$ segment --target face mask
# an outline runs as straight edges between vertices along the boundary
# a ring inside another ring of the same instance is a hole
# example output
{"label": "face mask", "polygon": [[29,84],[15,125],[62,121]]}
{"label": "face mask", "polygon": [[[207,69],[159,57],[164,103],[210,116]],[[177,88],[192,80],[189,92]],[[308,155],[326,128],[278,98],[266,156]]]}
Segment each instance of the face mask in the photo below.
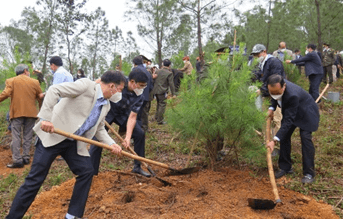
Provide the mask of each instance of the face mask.
{"label": "face mask", "polygon": [[146,64],[144,62],[143,66],[146,68]]}
{"label": "face mask", "polygon": [[328,49],[324,48],[323,51],[326,51]]}
{"label": "face mask", "polygon": [[182,61],[185,63],[186,63],[186,61]]}
{"label": "face mask", "polygon": [[135,91],[133,92],[135,92],[137,96],[139,96],[143,93],[144,89],[144,88],[139,89],[137,88],[133,90]]}
{"label": "face mask", "polygon": [[310,52],[307,50],[306,49],[305,54],[308,54]]}
{"label": "face mask", "polygon": [[265,58],[264,56],[260,56],[258,59],[258,60],[261,64]]}
{"label": "face mask", "polygon": [[119,102],[122,98],[122,92],[116,92],[114,95],[113,94],[109,100],[115,103]]}
{"label": "face mask", "polygon": [[272,95],[270,94],[273,99],[277,100],[281,100],[281,99],[283,95],[284,94],[276,95]]}

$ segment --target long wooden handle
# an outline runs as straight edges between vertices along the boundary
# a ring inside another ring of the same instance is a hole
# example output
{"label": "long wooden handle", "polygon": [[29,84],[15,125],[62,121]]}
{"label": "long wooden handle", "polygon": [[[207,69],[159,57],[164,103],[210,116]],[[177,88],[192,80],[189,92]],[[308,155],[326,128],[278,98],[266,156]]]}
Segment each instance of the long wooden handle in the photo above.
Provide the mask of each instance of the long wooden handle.
{"label": "long wooden handle", "polygon": [[330,84],[327,84],[322,92],[315,102],[318,103],[318,102],[324,94],[327,89],[328,89],[329,85]]}
{"label": "long wooden handle", "polygon": [[[126,142],[125,141],[114,129],[106,120],[105,123],[106,127],[108,127],[111,131],[111,132],[115,134],[115,135],[121,142],[122,143]],[[128,149],[132,154],[137,155],[135,151],[130,147],[128,147]],[[144,166],[145,165],[148,169],[150,167],[144,162],[142,162]]]}
{"label": "long wooden handle", "polygon": [[[125,141],[114,129],[106,120],[105,123],[105,124],[107,128],[109,128],[112,133],[115,134],[115,135],[121,142],[122,143],[126,142]],[[132,148],[130,147],[127,149],[132,153],[136,155],[136,154]]]}
{"label": "long wooden handle", "polygon": [[[66,132],[57,128],[55,128],[54,131],[54,133],[59,134],[68,138],[71,138],[75,140],[81,141],[100,147],[107,149],[112,150],[112,149],[109,145],[96,141],[83,137]],[[129,153],[124,151],[121,151],[121,154],[124,156],[137,160],[159,166],[166,169],[174,170],[176,170],[170,167],[166,164],[155,161],[145,158],[135,155]]]}
{"label": "long wooden handle", "polygon": [[[274,174],[272,162],[271,155],[271,149],[269,148],[267,148],[267,157],[268,169],[271,183],[272,187],[276,202],[281,202],[278,192],[275,180],[275,176]],[[270,131],[271,121],[271,117],[268,117],[267,121],[266,130],[266,143],[267,145],[270,141]]]}

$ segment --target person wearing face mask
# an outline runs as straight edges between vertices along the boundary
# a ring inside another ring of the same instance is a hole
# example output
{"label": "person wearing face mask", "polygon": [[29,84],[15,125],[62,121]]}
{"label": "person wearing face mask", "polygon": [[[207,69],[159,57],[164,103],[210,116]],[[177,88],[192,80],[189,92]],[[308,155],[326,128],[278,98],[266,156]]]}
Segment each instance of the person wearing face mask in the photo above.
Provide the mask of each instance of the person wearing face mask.
{"label": "person wearing face mask", "polygon": [[74,78],[74,82],[75,81],[79,79],[84,78],[86,77],[83,70],[82,69],[78,69],[76,78]]}
{"label": "person wearing face mask", "polygon": [[151,106],[151,102],[153,99],[150,94],[153,88],[153,79],[151,74],[146,68],[143,63],[143,60],[142,56],[136,56],[132,61],[134,65],[134,67],[136,67],[142,71],[148,78],[146,89],[145,88],[142,95],[144,98],[143,105],[138,113],[138,120],[142,123],[142,127],[144,132],[148,131],[149,124],[148,119],[149,113]]}
{"label": "person wearing face mask", "polygon": [[295,56],[292,51],[286,48],[286,43],[284,42],[280,42],[278,46],[278,50],[276,50],[273,52],[273,56],[283,62],[285,59],[285,53],[290,57],[292,57],[292,59],[295,59]]}
{"label": "person wearing face mask", "polygon": [[324,73],[323,82],[326,83],[327,83],[327,75],[329,78],[329,83],[330,85],[333,81],[332,66],[333,65],[335,61],[334,50],[329,47],[331,46],[327,43],[323,43],[324,48],[323,51],[323,55],[322,62]]}
{"label": "person wearing face mask", "polygon": [[269,95],[266,82],[267,82],[268,77],[274,74],[277,74],[282,76],[285,77],[285,74],[282,62],[273,56],[269,54],[267,54],[266,48],[264,45],[260,44],[256,44],[253,48],[251,54],[252,55],[259,61],[259,67],[261,72],[261,76],[260,80],[264,83],[260,89],[263,96],[265,97],[269,96]]}
{"label": "person wearing face mask", "polygon": [[[299,49],[295,49],[294,52],[294,60],[298,59],[302,57],[301,52]],[[304,66],[304,63],[296,63],[298,64],[294,64],[298,67],[299,74],[303,73],[302,72],[302,66]],[[305,52],[307,55],[307,50]]]}
{"label": "person wearing face mask", "polygon": [[[256,44],[253,48],[251,54],[252,55],[259,60],[259,68],[260,70],[255,74],[259,75],[259,80],[263,82],[262,86],[260,88],[257,92],[257,93],[261,93],[263,97],[268,97],[270,96],[268,91],[267,84],[267,80],[269,76],[276,74],[285,77],[285,74],[283,65],[281,61],[273,56],[269,54],[267,54],[266,48],[264,45],[260,44]],[[281,122],[282,116],[280,108],[276,108],[273,124],[274,128],[273,127],[273,132],[276,133],[279,129],[281,125]],[[274,152],[273,150],[272,156],[276,156],[278,154],[279,148],[276,148]]]}
{"label": "person wearing face mask", "polygon": [[269,117],[273,118],[274,111],[277,106],[281,107],[283,117],[280,128],[274,137],[266,146],[273,150],[276,142],[280,142],[280,154],[278,162],[279,166],[279,170],[275,174],[276,179],[280,178],[285,175],[293,173],[291,157],[291,137],[295,129],[299,126],[302,147],[303,165],[303,174],[302,183],[310,183],[314,182],[315,172],[314,161],[315,149],[312,140],[312,133],[318,129],[319,123],[319,110],[317,105],[311,96],[307,92],[297,85],[285,80],[281,75],[273,75],[269,77],[267,82],[268,86],[268,90],[272,98],[271,104],[268,113]]}
{"label": "person wearing face mask", "polygon": [[[145,155],[145,133],[142,128],[141,124],[138,120],[138,114],[143,105],[144,99],[143,92],[147,85],[148,78],[140,68],[136,67],[132,69],[132,70],[127,81],[126,80],[125,86],[121,93],[110,99],[111,108],[106,117],[106,121],[110,124],[115,123],[119,126],[119,132],[121,133],[126,132],[124,146],[129,148],[131,138],[133,138],[134,144],[134,150],[139,156],[144,157]],[[102,149],[93,145],[90,148],[91,161],[93,165],[94,171],[94,175],[98,175]],[[150,174],[142,170],[140,161],[134,160],[134,167],[132,170],[133,173],[137,173],[150,178]]]}
{"label": "person wearing face mask", "polygon": [[23,218],[26,212],[35,198],[49,171],[51,165],[57,155],[63,156],[71,171],[76,175],[76,179],[68,210],[64,218],[68,219],[73,218],[82,218],[87,200],[93,177],[93,168],[87,147],[87,143],[70,139],[66,137],[54,133],[54,129],[56,128],[88,138],[95,136],[101,142],[110,145],[112,153],[120,155],[122,150],[109,135],[104,127],[104,123],[105,117],[110,108],[109,98],[114,94],[123,90],[125,78],[123,74],[107,71],[102,76],[99,83],[94,82],[86,78],[80,79],[75,82],[67,82],[51,86],[47,92],[41,109],[37,116],[41,119],[33,128],[39,138],[35,146],[34,156],[30,172],[26,178],[24,183],[19,189],[12,203],[7,219],[16,219]]}
{"label": "person wearing face mask", "polygon": [[323,69],[322,64],[320,58],[316,52],[315,53],[316,46],[313,44],[308,44],[306,48],[306,55],[303,57],[298,58],[300,59],[290,60],[286,60],[286,63],[290,63],[295,64],[304,63],[305,67],[305,73],[308,78],[310,83],[309,92],[309,93],[313,98],[315,101],[319,96],[319,89],[320,85],[323,75]]}
{"label": "person wearing face mask", "polygon": [[187,75],[191,75],[192,73],[193,67],[191,63],[190,64],[190,60],[189,56],[184,56],[186,57],[183,57],[184,67],[180,69],[177,70],[179,70],[186,74]]}

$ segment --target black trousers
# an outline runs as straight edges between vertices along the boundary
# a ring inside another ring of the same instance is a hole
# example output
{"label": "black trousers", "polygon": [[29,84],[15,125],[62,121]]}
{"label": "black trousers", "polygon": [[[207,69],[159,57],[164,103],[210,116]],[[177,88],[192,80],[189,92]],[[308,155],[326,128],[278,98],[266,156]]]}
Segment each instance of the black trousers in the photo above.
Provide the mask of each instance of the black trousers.
{"label": "black trousers", "polygon": [[19,189],[14,199],[9,213],[6,218],[9,219],[21,219],[28,209],[35,198],[48,173],[52,163],[58,155],[61,155],[67,163],[72,172],[77,176],[69,206],[68,213],[77,217],[82,217],[84,213],[85,207],[92,181],[93,173],[93,168],[89,157],[78,155],[76,141],[65,140],[54,146],[45,148],[40,140],[38,140],[30,172],[26,178],[24,184]]}
{"label": "black trousers", "polygon": [[309,75],[309,83],[310,81],[309,93],[313,98],[316,102],[316,100],[319,96],[319,89],[321,81],[323,77],[323,75],[321,74],[313,74]]}
{"label": "black trousers", "polygon": [[[141,123],[138,119],[137,121],[132,134],[132,137],[134,141],[134,150],[137,154],[138,156],[145,157],[145,133],[141,127]],[[101,158],[102,148],[92,145],[91,145],[89,153],[90,153],[91,158],[91,162],[93,166],[94,170],[94,175],[98,175],[100,163]],[[120,125],[117,121],[117,120],[112,117],[108,116],[107,118],[106,116],[106,121],[110,124],[115,123],[120,126],[119,132],[125,132],[126,130],[126,124],[121,126]],[[134,161],[135,166],[140,166],[141,162],[137,160]],[[107,128],[106,126],[106,130],[108,130]]]}
{"label": "black trousers", "polygon": [[141,121],[142,123],[142,125],[141,126],[144,132],[148,131],[149,126],[149,122],[148,117],[149,119],[149,113],[151,106],[151,101],[144,101],[142,106],[137,116],[137,120]]}
{"label": "black trousers", "polygon": [[[314,163],[315,149],[312,140],[312,132],[307,131],[300,129],[300,133],[302,148],[302,158],[303,170],[303,174],[309,174],[313,176],[314,177],[315,176]],[[291,137],[296,127],[296,126],[293,125],[287,134],[285,140],[281,141],[280,144],[280,155],[278,163],[279,163],[279,168],[286,171],[290,170],[292,168],[291,153]]]}

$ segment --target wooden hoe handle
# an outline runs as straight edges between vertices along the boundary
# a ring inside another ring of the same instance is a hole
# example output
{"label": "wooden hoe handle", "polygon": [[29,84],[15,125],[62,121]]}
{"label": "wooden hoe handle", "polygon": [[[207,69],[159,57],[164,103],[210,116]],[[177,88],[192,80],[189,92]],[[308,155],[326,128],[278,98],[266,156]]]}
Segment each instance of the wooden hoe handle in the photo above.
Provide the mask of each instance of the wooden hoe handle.
{"label": "wooden hoe handle", "polygon": [[[115,135],[121,142],[122,144],[125,141],[114,129],[106,120],[105,123],[106,127],[108,127],[111,131],[111,132],[115,134]],[[128,149],[132,154],[137,155],[135,151],[130,147],[128,147]],[[148,163],[142,162],[145,166],[146,167],[148,168],[151,173],[152,171],[148,165],[146,164]]]}
{"label": "wooden hoe handle", "polygon": [[324,94],[327,89],[328,89],[329,85],[330,84],[327,84],[322,92],[315,102],[318,103],[318,102]]}
{"label": "wooden hoe handle", "polygon": [[[55,128],[54,131],[54,133],[59,134],[68,138],[72,138],[72,139],[80,141],[94,145],[100,147],[107,149],[112,150],[112,149],[109,145],[96,141],[83,137],[66,132],[57,128]],[[155,161],[145,158],[135,155],[129,153],[124,151],[121,151],[121,154],[124,156],[137,160],[155,165],[159,166],[163,168],[170,169],[174,170],[166,164]]]}
{"label": "wooden hoe handle", "polygon": [[[274,174],[272,162],[271,155],[271,149],[269,148],[267,148],[267,155],[268,169],[271,183],[272,187],[276,202],[281,202],[281,200],[279,196],[275,180],[275,176]],[[270,135],[271,119],[269,116],[267,120],[266,131],[266,143],[267,145],[270,141]]]}

